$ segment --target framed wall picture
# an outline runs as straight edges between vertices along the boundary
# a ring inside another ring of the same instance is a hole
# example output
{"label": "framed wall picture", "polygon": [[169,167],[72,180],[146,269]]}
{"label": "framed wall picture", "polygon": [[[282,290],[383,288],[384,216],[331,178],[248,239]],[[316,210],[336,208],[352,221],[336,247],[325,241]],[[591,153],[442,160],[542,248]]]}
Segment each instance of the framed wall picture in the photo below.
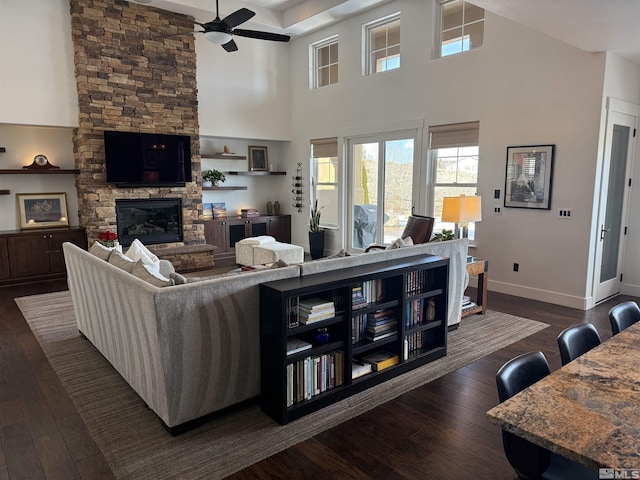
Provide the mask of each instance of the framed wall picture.
{"label": "framed wall picture", "polygon": [[267,146],[248,146],[249,154],[249,171],[268,171],[268,161]]}
{"label": "framed wall picture", "polygon": [[555,145],[536,145],[532,146],[511,146],[507,147],[506,173],[504,206],[509,207],[550,210],[551,206],[552,176]]}
{"label": "framed wall picture", "polygon": [[22,229],[62,227],[69,225],[66,199],[66,193],[36,193],[28,194],[16,193],[19,228]]}

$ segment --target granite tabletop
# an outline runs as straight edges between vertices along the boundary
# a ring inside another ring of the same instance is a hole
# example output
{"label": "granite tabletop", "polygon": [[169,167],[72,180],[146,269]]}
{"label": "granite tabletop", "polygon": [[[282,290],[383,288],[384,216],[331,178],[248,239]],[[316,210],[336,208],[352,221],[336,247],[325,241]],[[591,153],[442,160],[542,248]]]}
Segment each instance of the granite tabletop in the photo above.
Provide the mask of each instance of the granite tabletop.
{"label": "granite tabletop", "polygon": [[640,321],[511,398],[487,412],[489,421],[521,437],[591,468],[640,469]]}

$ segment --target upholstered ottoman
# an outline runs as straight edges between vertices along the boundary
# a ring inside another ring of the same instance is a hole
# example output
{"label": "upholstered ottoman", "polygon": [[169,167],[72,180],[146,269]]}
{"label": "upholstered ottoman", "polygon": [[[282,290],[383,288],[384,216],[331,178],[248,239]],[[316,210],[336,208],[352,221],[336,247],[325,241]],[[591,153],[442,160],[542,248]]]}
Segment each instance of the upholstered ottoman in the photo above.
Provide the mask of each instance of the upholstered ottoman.
{"label": "upholstered ottoman", "polygon": [[275,238],[271,236],[263,235],[264,236],[249,237],[239,241],[235,245],[236,263],[240,265],[251,266],[261,262],[254,262],[254,248],[257,246],[276,243]]}
{"label": "upholstered ottoman", "polygon": [[254,264],[262,264],[273,263],[281,260],[290,265],[295,264],[301,264],[304,260],[304,251],[303,247],[286,243],[274,242],[254,246],[253,252],[254,258]]}

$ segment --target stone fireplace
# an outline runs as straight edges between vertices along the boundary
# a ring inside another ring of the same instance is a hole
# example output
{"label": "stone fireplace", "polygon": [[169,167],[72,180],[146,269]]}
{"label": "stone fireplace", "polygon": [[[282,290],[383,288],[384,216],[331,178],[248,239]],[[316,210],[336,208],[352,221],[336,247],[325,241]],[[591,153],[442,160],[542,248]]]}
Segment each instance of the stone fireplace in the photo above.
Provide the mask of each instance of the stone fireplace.
{"label": "stone fireplace", "polygon": [[[180,199],[179,211],[168,216],[181,219],[181,227],[160,239],[149,233],[142,232],[150,243],[164,251],[183,251],[185,247],[202,247],[205,243],[202,215],[201,169],[194,36],[174,37],[165,36],[178,30],[188,31],[193,28],[193,18],[122,0],[70,0],[76,83],[78,92],[79,124],[73,135],[75,165],[80,172],[76,177],[80,226],[85,227],[90,244],[104,230],[121,231],[116,210],[122,201],[144,200],[156,204],[161,201]],[[191,139],[192,167],[192,181],[184,186],[129,188],[106,182],[104,144],[104,130],[189,135]],[[137,235],[127,232],[118,239],[126,246]]]}
{"label": "stone fireplace", "polygon": [[135,238],[139,239],[143,244],[148,245],[178,242],[183,242],[182,213],[182,202],[180,198],[161,198],[159,199],[116,199],[116,220],[119,242],[125,247],[130,245]]}

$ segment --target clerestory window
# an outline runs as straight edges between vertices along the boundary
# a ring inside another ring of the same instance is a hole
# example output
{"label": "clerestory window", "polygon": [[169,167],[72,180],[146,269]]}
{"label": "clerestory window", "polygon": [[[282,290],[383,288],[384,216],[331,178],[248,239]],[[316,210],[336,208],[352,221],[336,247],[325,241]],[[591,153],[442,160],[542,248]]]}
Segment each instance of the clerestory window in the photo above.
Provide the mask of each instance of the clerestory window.
{"label": "clerestory window", "polygon": [[439,37],[437,43],[439,47],[437,56],[442,57],[464,52],[482,46],[484,34],[484,9],[476,6],[464,0],[440,0],[439,9]]}
{"label": "clerestory window", "polygon": [[364,25],[365,54],[364,71],[364,75],[369,75],[399,68],[400,66],[400,12],[368,24]]}

